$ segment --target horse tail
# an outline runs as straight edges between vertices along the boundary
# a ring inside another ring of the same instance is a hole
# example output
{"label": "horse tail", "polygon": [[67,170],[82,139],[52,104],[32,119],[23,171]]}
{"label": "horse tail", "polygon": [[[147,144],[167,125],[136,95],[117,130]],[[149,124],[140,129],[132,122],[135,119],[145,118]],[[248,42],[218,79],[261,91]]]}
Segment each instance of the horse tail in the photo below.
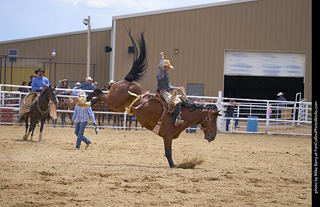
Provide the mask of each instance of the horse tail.
{"label": "horse tail", "polygon": [[[134,48],[134,58],[132,67],[128,74],[126,75],[124,79],[130,82],[136,81],[140,81],[144,76],[146,72],[147,66],[146,48],[144,36],[144,31],[140,33],[140,38],[136,38],[132,37],[131,32],[131,30],[130,30],[128,31],[127,31],[132,43],[132,44]],[[139,51],[138,53],[137,43],[139,47]]]}

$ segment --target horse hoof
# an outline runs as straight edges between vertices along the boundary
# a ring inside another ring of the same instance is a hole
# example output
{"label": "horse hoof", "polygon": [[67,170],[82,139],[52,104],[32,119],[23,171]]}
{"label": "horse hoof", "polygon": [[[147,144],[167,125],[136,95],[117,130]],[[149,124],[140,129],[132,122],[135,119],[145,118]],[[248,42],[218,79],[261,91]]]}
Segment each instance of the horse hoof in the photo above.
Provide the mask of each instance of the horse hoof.
{"label": "horse hoof", "polygon": [[23,138],[23,140],[27,141],[25,140],[27,140],[27,136],[24,135]]}
{"label": "horse hoof", "polygon": [[169,168],[176,168],[178,167],[174,164],[169,166],[171,167]]}

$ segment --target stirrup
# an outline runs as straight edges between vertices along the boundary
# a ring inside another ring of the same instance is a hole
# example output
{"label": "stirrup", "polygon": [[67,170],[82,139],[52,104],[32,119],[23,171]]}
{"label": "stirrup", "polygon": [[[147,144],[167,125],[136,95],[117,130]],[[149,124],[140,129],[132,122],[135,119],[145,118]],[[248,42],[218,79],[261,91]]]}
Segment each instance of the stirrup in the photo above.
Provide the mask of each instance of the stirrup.
{"label": "stirrup", "polygon": [[180,125],[184,123],[184,120],[182,120],[178,118],[177,118],[174,124],[176,126]]}

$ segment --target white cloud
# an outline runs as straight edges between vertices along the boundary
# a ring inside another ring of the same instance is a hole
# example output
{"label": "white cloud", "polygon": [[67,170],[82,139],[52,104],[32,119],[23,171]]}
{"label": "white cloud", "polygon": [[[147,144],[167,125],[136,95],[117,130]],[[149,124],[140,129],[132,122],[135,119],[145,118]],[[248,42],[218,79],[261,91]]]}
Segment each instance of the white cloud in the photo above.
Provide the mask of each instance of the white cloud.
{"label": "white cloud", "polygon": [[86,5],[90,7],[97,8],[105,8],[110,7],[110,3],[109,5],[108,1],[102,0],[90,0],[88,1],[87,1]]}
{"label": "white cloud", "polygon": [[90,8],[103,9],[109,8],[123,10],[128,10],[132,11],[134,10],[138,12],[145,11],[160,10],[170,8],[174,8],[187,6],[201,4],[212,3],[216,2],[227,1],[228,0],[202,0],[198,1],[190,0],[163,0],[159,1],[151,0],[51,0],[54,1],[58,1],[68,3],[75,5],[79,5],[86,6]]}
{"label": "white cloud", "polygon": [[137,12],[142,11],[151,10],[155,10],[164,8],[168,8],[168,6],[172,7],[176,3],[172,3],[170,2],[175,2],[177,1],[164,0],[160,1],[148,0],[51,0],[54,1],[67,3],[78,6],[79,5],[83,5],[92,8],[97,8],[101,9],[108,8],[112,8],[124,10],[126,9],[133,10],[137,10]]}

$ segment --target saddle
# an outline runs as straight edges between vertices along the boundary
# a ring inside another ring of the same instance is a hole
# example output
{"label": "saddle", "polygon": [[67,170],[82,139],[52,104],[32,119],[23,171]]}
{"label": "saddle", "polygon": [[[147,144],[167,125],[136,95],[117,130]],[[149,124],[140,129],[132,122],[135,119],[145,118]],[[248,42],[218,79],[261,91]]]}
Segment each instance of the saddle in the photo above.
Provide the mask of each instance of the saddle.
{"label": "saddle", "polygon": [[166,91],[160,91],[160,95],[157,91],[156,93],[158,93],[161,98],[162,96],[161,100],[164,100],[167,105],[168,109],[168,113],[172,114],[175,110],[176,105],[180,103],[181,101],[178,95],[178,90],[173,90],[171,93]]}
{"label": "saddle", "polygon": [[[159,134],[160,128],[164,118],[165,114],[168,113],[172,114],[175,110],[176,105],[182,101],[180,100],[182,99],[183,100],[187,101],[186,93],[183,90],[181,98],[178,95],[178,90],[175,90],[170,93],[166,91],[156,92],[156,94],[152,95],[147,91],[140,95],[138,95],[129,91],[127,92],[131,95],[136,97],[132,103],[128,107],[124,108],[129,115],[133,115],[132,108],[136,110],[143,106],[143,105],[149,101],[149,100],[154,99],[161,103],[163,110],[162,114],[152,131],[157,134]],[[148,98],[146,99],[136,107],[133,106],[137,101],[145,97],[148,96]]]}
{"label": "saddle", "polygon": [[[25,96],[23,100],[20,105],[19,116],[22,116],[27,113],[30,112],[31,108],[36,104],[40,96],[40,93],[36,92],[31,92]],[[48,109],[45,111],[41,111],[41,110],[38,103],[37,105],[38,109],[41,114],[45,114],[49,113],[50,117],[53,119],[57,119],[57,115],[56,108],[55,104],[50,100],[48,104]]]}
{"label": "saddle", "polygon": [[[168,111],[168,104],[161,98],[159,93],[156,92],[156,95],[152,95],[147,91],[140,95],[138,95],[129,91],[128,92],[129,94],[136,97],[132,103],[127,107],[125,108],[126,112],[130,115],[133,115],[132,108],[136,110],[137,110],[143,106],[145,104],[152,99],[154,99],[160,102],[163,108],[163,111],[161,116],[152,131],[157,134],[159,134],[161,124],[165,115]],[[147,96],[148,96],[149,97],[146,99],[141,103],[137,106],[135,107],[132,105],[137,102],[139,100]]]}

